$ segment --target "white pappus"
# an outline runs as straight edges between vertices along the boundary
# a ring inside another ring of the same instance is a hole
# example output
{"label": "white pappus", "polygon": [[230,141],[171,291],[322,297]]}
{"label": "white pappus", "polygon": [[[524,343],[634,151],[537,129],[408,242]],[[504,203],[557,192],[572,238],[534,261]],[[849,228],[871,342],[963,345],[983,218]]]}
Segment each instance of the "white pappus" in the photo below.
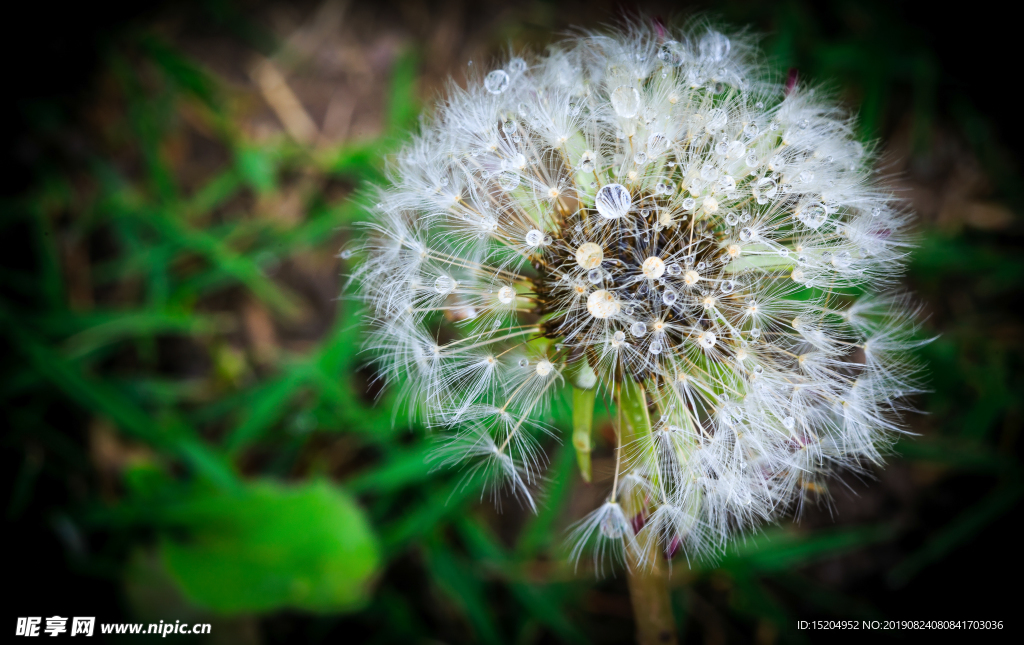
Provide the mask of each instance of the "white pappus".
{"label": "white pappus", "polygon": [[386,380],[399,386],[428,424],[452,437],[443,450],[444,463],[471,463],[466,473],[483,475],[492,493],[508,490],[531,506],[546,458],[538,441],[553,400],[569,388],[594,388],[620,410],[624,391],[639,392],[651,423],[614,447],[616,468],[608,500],[574,527],[572,556],[591,552],[637,562],[658,551],[699,556],[719,551],[731,535],[775,519],[821,493],[830,474],[879,461],[900,428],[905,397],[919,390],[920,368],[906,355],[917,343],[916,312],[905,295],[888,293],[908,254],[907,212],[877,180],[870,151],[855,139],[851,119],[812,89],[768,83],[749,38],[725,36],[702,23],[674,32],[635,24],[615,33],[585,33],[556,44],[544,56],[512,59],[462,88],[455,86],[394,163],[379,194],[353,279],[373,315],[369,345]]}

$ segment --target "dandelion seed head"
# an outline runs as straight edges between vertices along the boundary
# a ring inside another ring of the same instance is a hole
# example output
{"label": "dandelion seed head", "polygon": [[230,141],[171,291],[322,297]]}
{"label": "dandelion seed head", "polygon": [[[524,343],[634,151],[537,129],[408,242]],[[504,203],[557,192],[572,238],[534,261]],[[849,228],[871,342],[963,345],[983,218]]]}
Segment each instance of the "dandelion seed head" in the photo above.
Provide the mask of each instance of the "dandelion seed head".
{"label": "dandelion seed head", "polygon": [[697,557],[716,552],[735,534],[769,522],[827,490],[825,481],[833,472],[877,462],[900,429],[904,398],[920,390],[920,369],[906,354],[921,342],[910,298],[891,292],[912,245],[905,231],[911,215],[879,183],[870,151],[854,139],[854,122],[835,105],[800,85],[787,89],[768,81],[751,41],[695,23],[677,32],[635,24],[616,32],[585,34],[560,42],[542,56],[515,58],[452,90],[396,159],[380,192],[353,277],[372,314],[369,347],[384,374],[430,425],[451,434],[443,460],[486,473],[492,491],[507,490],[531,508],[545,459],[538,437],[554,431],[543,422],[567,387],[592,389],[613,402],[627,382],[643,387],[653,430],[626,446],[609,500],[576,526],[574,560],[588,547],[617,558],[649,552],[648,545]]}

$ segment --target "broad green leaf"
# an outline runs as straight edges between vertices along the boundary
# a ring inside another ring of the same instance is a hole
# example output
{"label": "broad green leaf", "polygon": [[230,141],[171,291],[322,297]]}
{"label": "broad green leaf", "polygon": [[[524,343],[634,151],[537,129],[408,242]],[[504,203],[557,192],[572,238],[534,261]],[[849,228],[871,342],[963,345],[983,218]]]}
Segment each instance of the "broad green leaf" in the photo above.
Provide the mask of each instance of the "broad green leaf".
{"label": "broad green leaf", "polygon": [[175,506],[164,513],[164,522],[184,529],[185,539],[165,535],[160,545],[163,562],[188,599],[196,604],[223,613],[259,612],[290,608],[323,613],[357,610],[367,602],[381,561],[379,544],[360,507],[343,491],[323,481],[292,488],[269,482],[253,483],[237,494],[211,495]]}

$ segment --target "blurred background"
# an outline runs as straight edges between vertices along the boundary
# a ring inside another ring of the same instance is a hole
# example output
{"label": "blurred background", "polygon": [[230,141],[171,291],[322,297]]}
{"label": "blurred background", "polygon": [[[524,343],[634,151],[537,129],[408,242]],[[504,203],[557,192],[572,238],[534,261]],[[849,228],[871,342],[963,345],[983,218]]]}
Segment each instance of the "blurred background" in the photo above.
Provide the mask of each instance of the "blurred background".
{"label": "blurred background", "polygon": [[[608,482],[582,483],[571,450],[551,442],[547,492],[536,516],[506,502],[501,513],[454,472],[436,471],[425,460],[431,443],[387,393],[381,396],[359,350],[359,312],[341,297],[347,265],[338,255],[362,213],[358,196],[453,76],[456,84],[513,48],[540,51],[572,26],[595,27],[642,14],[668,21],[701,11],[760,34],[770,69],[824,85],[860,116],[860,138],[879,142],[880,167],[917,212],[920,241],[904,283],[925,303],[924,335],[939,338],[919,351],[932,387],[885,470],[832,482],[832,502],[735,544],[720,562],[674,565],[673,601],[682,640],[691,643],[809,643],[842,640],[841,633],[797,631],[798,619],[1003,620],[1013,630],[1017,595],[1004,589],[1020,571],[1021,445],[1024,325],[1017,311],[1024,271],[1021,101],[1017,97],[1014,22],[976,3],[956,13],[883,1],[739,3],[493,1],[401,2],[221,0],[123,7],[101,3],[25,6],[26,17],[7,23],[0,179],[0,384],[7,627],[19,616],[95,616],[98,622],[210,622],[209,642],[251,644],[322,642],[482,643],[629,642],[633,630],[624,577],[600,579],[565,564],[564,530],[607,491]],[[599,438],[594,472],[611,453]]]}

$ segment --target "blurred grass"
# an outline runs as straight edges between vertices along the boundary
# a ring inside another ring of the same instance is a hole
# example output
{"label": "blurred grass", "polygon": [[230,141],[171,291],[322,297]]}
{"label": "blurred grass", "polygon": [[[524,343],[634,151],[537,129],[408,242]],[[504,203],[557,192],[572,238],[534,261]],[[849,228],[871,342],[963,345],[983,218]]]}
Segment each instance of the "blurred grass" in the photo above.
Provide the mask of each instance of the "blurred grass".
{"label": "blurred grass", "polygon": [[[71,170],[55,166],[41,171],[31,192],[1,205],[0,233],[21,245],[29,260],[3,267],[0,330],[6,346],[0,395],[9,429],[4,442],[19,455],[7,510],[9,524],[26,519],[46,479],[85,478],[88,489],[59,510],[70,532],[111,545],[74,560],[76,567],[120,580],[144,550],[184,535],[165,521],[167,510],[216,494],[244,500],[265,476],[296,483],[328,476],[331,495],[357,500],[354,513],[367,518],[372,546],[383,554],[378,585],[355,620],[375,642],[404,641],[438,631],[463,642],[606,641],[629,635],[628,620],[602,610],[609,596],[626,602],[616,581],[598,583],[562,564],[561,533],[580,509],[573,502],[581,489],[571,446],[555,447],[544,505],[515,526],[493,516],[474,485],[460,486],[460,473],[435,472],[426,460],[431,444],[387,395],[375,406],[358,351],[360,313],[352,302],[316,300],[309,285],[294,277],[309,257],[336,275],[346,267],[325,255],[339,249],[362,212],[355,190],[367,180],[380,180],[383,162],[415,122],[422,53],[407,49],[391,64],[381,133],[369,139],[306,146],[281,133],[267,138],[241,126],[246,118],[230,84],[151,31],[141,29],[111,50],[106,65],[111,93],[101,144]],[[730,590],[722,604],[730,619],[796,643],[807,638],[794,630],[798,605],[838,618],[881,615],[869,600],[826,588],[809,573],[818,564],[876,548],[897,549],[885,581],[898,589],[964,546],[1019,503],[1020,344],[984,333],[985,304],[1016,296],[1024,278],[1024,263],[989,233],[962,235],[931,226],[913,257],[910,278],[934,311],[941,337],[920,351],[932,369],[934,390],[921,403],[933,413],[924,436],[907,437],[895,447],[907,468],[936,480],[981,476],[985,493],[931,527],[905,520],[859,519],[830,529],[786,524],[735,545],[720,563],[676,564],[677,608],[688,626],[707,618],[697,594],[709,587]],[[921,43],[893,42],[885,29],[847,40],[831,38],[797,4],[785,4],[772,15],[778,30],[767,45],[779,72],[796,65],[811,78],[835,79],[861,93],[861,128],[866,140],[880,134],[895,85],[910,85],[913,150],[927,154],[936,117],[937,63]],[[195,129],[225,155],[223,163],[197,180],[188,178],[188,161],[175,152]],[[227,3],[213,11],[228,29],[269,57],[277,41]],[[983,160],[997,155],[975,110],[961,105],[962,126]],[[942,298],[952,282],[978,304],[959,312],[943,312]],[[309,525],[285,518],[284,535],[300,538]],[[347,601],[317,605],[317,611],[350,610]],[[223,606],[190,595],[202,612]],[[298,586],[309,568],[305,562],[290,573]],[[300,205],[290,217],[281,205],[297,195]],[[568,437],[571,421],[563,410],[556,420]],[[296,605],[280,600],[260,607],[266,611]],[[201,543],[203,524],[182,544]],[[322,638],[335,624],[314,623]],[[1009,332],[1020,332],[1018,322],[1006,317]]]}

